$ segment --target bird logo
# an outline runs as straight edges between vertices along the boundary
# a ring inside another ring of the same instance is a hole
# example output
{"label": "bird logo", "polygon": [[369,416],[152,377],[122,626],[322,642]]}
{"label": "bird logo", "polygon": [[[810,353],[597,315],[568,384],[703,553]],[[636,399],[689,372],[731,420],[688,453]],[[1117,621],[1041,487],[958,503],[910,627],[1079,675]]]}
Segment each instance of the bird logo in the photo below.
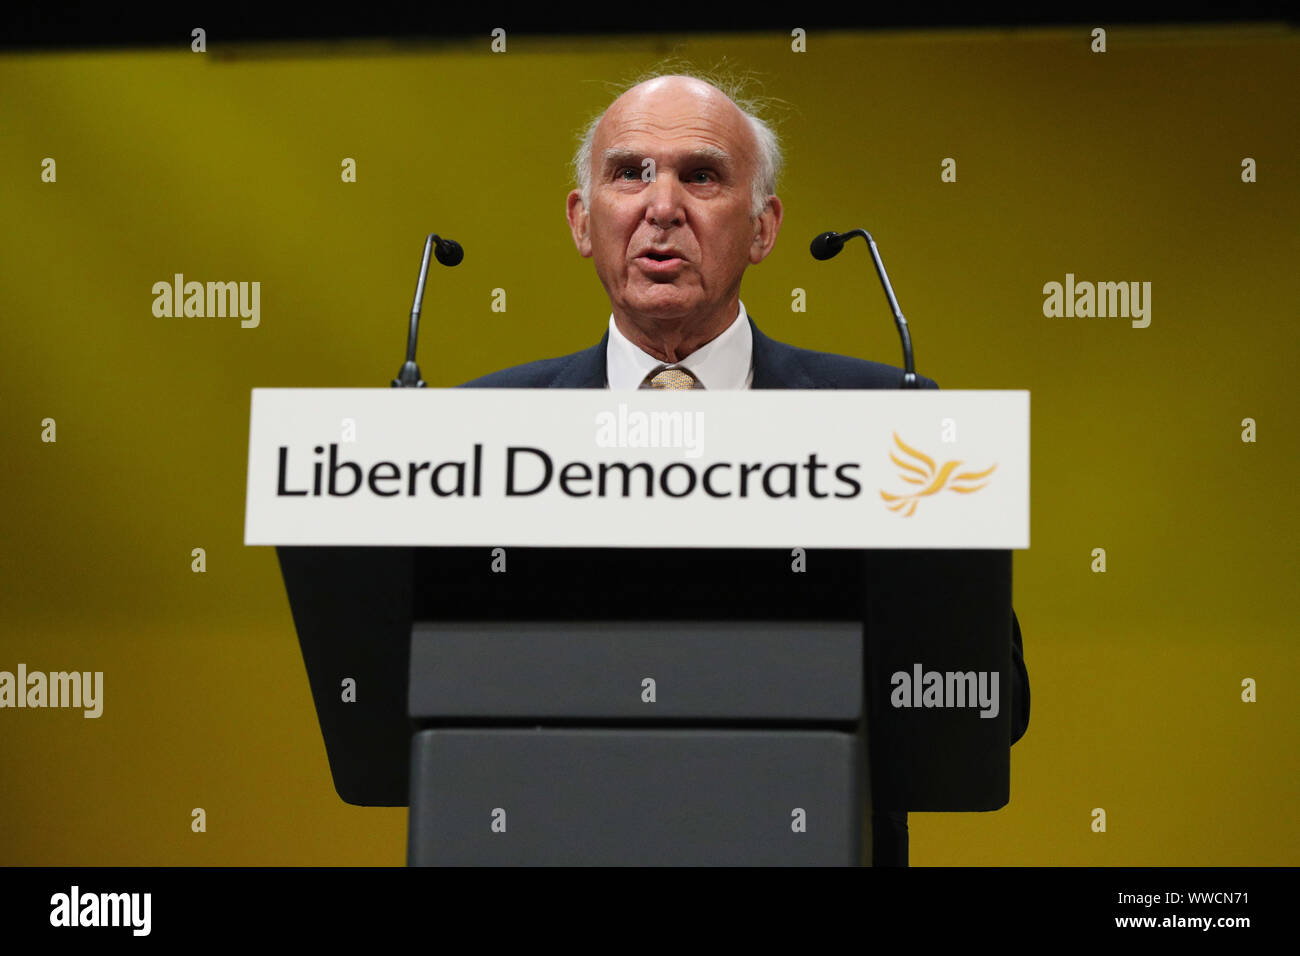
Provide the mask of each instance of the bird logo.
{"label": "bird logo", "polygon": [[932,458],[905,444],[895,432],[893,438],[899,449],[913,460],[912,464],[903,460],[891,449],[890,459],[904,471],[899,476],[907,483],[921,486],[919,490],[909,494],[891,494],[881,489],[880,494],[890,510],[907,517],[913,515],[921,498],[931,496],[945,489],[963,494],[973,493],[985,487],[988,483],[985,479],[997,468],[996,464],[983,471],[954,473],[963,461],[949,461],[938,467]]}

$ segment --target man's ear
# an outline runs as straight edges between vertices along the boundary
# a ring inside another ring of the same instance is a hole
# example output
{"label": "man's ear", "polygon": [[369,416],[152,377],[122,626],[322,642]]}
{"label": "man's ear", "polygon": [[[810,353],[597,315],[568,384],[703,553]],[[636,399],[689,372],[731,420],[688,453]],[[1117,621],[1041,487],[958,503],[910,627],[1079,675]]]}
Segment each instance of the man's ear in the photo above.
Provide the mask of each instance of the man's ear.
{"label": "man's ear", "polygon": [[593,254],[588,225],[588,213],[582,200],[580,191],[575,189],[568,194],[566,212],[574,243],[582,257],[589,257]]}
{"label": "man's ear", "polygon": [[783,205],[776,195],[768,197],[766,206],[755,222],[755,233],[749,252],[750,263],[756,264],[764,260],[774,247],[783,218]]}

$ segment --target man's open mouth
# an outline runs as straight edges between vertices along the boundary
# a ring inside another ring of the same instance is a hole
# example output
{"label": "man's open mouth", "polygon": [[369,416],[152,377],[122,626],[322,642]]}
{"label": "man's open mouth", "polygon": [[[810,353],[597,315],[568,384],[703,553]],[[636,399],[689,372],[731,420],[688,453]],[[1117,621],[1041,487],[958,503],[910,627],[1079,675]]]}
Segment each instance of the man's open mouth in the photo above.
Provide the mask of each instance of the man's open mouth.
{"label": "man's open mouth", "polygon": [[673,281],[681,274],[686,262],[682,257],[672,252],[664,252],[646,251],[634,260],[638,269],[644,274],[658,280]]}

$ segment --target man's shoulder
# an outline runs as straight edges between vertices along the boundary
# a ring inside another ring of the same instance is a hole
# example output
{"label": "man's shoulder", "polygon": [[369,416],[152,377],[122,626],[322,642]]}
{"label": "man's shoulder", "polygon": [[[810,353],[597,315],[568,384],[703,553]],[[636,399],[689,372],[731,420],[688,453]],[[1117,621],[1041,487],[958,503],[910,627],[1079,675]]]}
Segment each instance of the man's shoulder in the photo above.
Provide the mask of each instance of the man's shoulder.
{"label": "man's shoulder", "polygon": [[[902,369],[888,364],[840,354],[813,350],[787,344],[763,336],[765,341],[760,348],[770,353],[767,365],[781,367],[770,369],[773,373],[798,382],[805,387],[847,389],[895,389],[901,386],[904,373]],[[918,384],[920,388],[937,389],[938,385],[933,379],[917,374]],[[762,335],[755,327],[755,337]]]}
{"label": "man's shoulder", "polygon": [[549,387],[559,369],[565,366],[572,356],[561,357],[538,360],[496,371],[464,383],[458,387],[473,388],[526,388]]}
{"label": "man's shoulder", "polygon": [[475,388],[550,388],[569,383],[574,387],[590,387],[595,380],[597,365],[601,369],[599,376],[602,380],[598,384],[603,385],[603,357],[604,341],[597,345],[565,356],[537,360],[496,371],[464,383],[458,387]]}

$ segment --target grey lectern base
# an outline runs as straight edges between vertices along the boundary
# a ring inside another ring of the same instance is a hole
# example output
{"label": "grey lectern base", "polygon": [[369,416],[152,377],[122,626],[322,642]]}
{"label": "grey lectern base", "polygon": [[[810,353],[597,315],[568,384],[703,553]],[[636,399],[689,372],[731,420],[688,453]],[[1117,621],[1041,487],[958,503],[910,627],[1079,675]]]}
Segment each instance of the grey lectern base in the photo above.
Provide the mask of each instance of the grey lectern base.
{"label": "grey lectern base", "polygon": [[865,825],[865,758],[860,736],[832,730],[510,729],[430,729],[413,736],[408,863],[412,865],[863,865],[870,861],[870,828]]}
{"label": "grey lectern base", "polygon": [[863,728],[863,636],[861,621],[694,621],[657,622],[615,621],[416,622],[412,630],[408,709],[419,730],[412,736],[408,862],[413,865],[858,865],[870,862],[870,796]]}

